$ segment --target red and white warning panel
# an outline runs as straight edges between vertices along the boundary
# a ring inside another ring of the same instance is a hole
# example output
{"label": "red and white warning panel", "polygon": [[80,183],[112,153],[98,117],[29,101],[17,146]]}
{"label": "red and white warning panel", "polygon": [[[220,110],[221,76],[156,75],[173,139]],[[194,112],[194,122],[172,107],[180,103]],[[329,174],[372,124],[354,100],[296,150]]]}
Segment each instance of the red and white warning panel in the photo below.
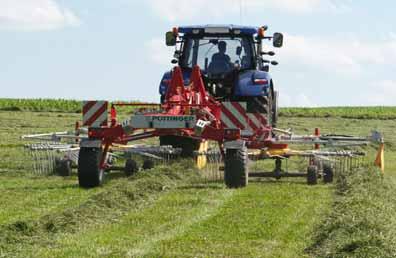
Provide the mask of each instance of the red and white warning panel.
{"label": "red and white warning panel", "polygon": [[232,129],[240,129],[248,131],[253,132],[262,127],[267,125],[267,119],[266,114],[261,113],[257,112],[252,113],[248,112],[247,107],[247,102],[223,102],[221,108],[221,121],[224,127]]}
{"label": "red and white warning panel", "polygon": [[83,101],[83,124],[84,126],[95,127],[106,126],[108,122],[108,101]]}

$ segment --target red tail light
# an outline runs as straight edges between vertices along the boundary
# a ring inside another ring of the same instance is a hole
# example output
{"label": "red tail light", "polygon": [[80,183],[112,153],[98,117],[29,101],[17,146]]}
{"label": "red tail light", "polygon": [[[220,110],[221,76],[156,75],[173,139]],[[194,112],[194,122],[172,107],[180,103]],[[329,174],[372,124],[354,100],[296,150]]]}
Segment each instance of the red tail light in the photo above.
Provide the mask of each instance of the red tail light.
{"label": "red tail light", "polygon": [[261,85],[267,85],[268,84],[268,80],[266,79],[255,79],[253,80],[254,84]]}

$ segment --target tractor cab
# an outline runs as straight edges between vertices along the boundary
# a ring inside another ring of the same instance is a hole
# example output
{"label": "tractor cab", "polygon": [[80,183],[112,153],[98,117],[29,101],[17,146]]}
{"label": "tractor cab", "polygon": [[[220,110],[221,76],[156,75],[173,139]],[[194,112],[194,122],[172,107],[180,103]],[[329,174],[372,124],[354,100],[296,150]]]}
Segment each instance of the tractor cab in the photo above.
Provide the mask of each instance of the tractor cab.
{"label": "tractor cab", "polygon": [[240,72],[246,70],[251,70],[255,69],[254,56],[254,49],[252,43],[247,36],[235,37],[217,35],[209,36],[194,38],[188,38],[185,43],[179,65],[184,69],[190,69],[197,65],[201,67],[203,76],[207,89],[211,95],[217,98],[222,98],[231,99],[233,95],[234,84]]}
{"label": "tractor cab", "polygon": [[[272,36],[265,36],[266,27],[253,27],[229,25],[208,25],[204,26],[191,26],[175,28],[171,31],[166,33],[166,45],[175,47],[175,53],[172,63],[177,64],[182,68],[185,85],[189,85],[189,79],[192,68],[199,65],[207,91],[214,97],[220,101],[245,99],[251,97],[269,96],[273,82],[268,72],[270,63],[276,66],[277,62],[264,59],[264,55],[274,56],[273,51],[263,52],[262,43],[263,40],[273,40],[273,47],[281,47],[283,42],[283,37],[281,33],[276,33]],[[161,80],[160,89],[162,102],[171,77],[171,72],[166,72]]]}

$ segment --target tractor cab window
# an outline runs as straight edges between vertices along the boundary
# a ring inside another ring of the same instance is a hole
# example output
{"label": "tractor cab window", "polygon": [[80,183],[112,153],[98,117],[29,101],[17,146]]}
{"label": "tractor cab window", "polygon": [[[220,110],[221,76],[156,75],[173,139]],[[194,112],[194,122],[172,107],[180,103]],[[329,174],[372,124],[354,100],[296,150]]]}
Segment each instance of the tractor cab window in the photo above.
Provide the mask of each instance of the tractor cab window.
{"label": "tractor cab window", "polygon": [[252,43],[246,38],[241,37],[239,38],[203,37],[205,38],[190,38],[185,41],[182,62],[181,61],[182,66],[191,68],[198,64],[206,74],[223,74],[231,71],[235,69],[251,69],[253,65],[252,56]]}

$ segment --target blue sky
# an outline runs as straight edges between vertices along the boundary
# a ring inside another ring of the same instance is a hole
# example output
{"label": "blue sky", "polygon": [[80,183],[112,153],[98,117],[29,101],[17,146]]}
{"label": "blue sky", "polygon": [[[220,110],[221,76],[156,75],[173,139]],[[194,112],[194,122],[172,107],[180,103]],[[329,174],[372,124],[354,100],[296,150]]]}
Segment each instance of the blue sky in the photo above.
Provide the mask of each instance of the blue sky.
{"label": "blue sky", "polygon": [[251,25],[268,25],[270,32],[283,32],[285,36],[284,48],[276,50],[278,54],[273,58],[281,64],[272,68],[272,74],[280,94],[280,101],[282,106],[387,105],[396,105],[396,21],[394,17],[395,1],[312,0],[152,0],[140,1],[132,0],[0,0],[0,97],[38,97],[88,99],[110,99],[158,101],[158,85],[164,71],[169,70],[172,50],[165,47],[163,34],[174,26],[189,24],[228,23]]}

